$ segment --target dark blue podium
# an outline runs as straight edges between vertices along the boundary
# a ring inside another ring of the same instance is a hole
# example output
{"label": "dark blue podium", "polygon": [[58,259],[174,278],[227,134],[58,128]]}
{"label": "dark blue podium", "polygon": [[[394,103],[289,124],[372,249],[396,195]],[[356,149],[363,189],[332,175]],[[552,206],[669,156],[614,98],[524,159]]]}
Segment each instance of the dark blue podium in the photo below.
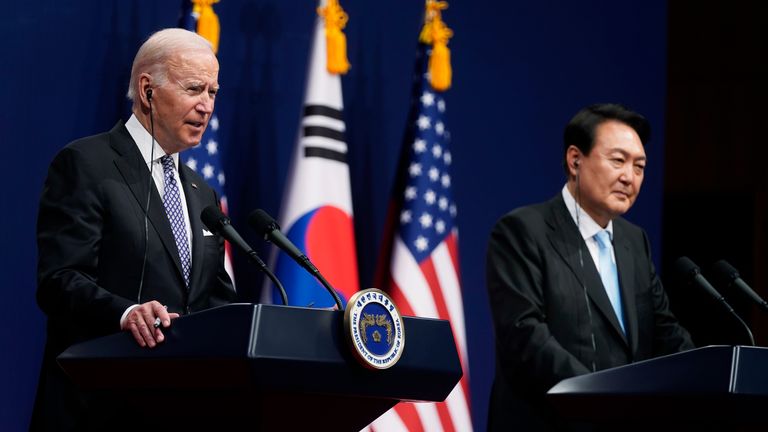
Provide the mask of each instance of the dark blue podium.
{"label": "dark blue podium", "polygon": [[766,424],[762,410],[768,407],[768,348],[733,346],[709,346],[564,380],[548,391],[547,398],[561,415],[567,418],[598,423],[622,423],[632,425],[705,425],[709,427],[724,427],[757,426]]}
{"label": "dark blue podium", "polygon": [[178,318],[164,333],[167,340],[153,349],[140,348],[128,333],[120,333],[73,345],[58,357],[59,364],[79,387],[89,393],[109,421],[178,427],[262,430],[289,430],[306,429],[359,430],[400,401],[443,401],[463,375],[449,322],[442,320],[405,317],[405,347],[398,363],[388,370],[368,370],[354,361],[343,335],[343,312],[271,305],[232,304]]}

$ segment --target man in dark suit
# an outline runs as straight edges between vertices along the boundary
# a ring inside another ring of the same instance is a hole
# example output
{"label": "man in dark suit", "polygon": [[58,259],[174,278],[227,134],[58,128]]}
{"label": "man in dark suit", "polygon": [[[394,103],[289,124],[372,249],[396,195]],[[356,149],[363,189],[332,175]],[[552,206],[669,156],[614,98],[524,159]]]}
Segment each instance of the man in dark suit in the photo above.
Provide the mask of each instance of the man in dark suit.
{"label": "man in dark suit", "polygon": [[601,104],[583,108],[566,126],[564,137],[564,164],[568,180],[561,192],[548,202],[517,209],[501,218],[492,231],[487,254],[487,282],[496,335],[497,368],[489,409],[489,430],[538,430],[557,429],[565,425],[545,402],[545,392],[562,379],[693,348],[689,333],[680,326],[669,308],[668,300],[651,260],[648,238],[643,230],[620,217],[632,206],[640,190],[646,163],[644,144],[648,140],[650,128],[646,118],[619,105]]}
{"label": "man in dark suit", "polygon": [[31,429],[64,430],[88,428],[95,414],[89,400],[79,393],[55,362],[55,357],[72,344],[122,330],[131,333],[139,346],[153,348],[165,338],[161,329],[170,327],[172,318],[235,301],[236,294],[224,267],[223,240],[204,229],[199,215],[206,206],[219,204],[215,192],[192,170],[180,163],[178,153],[199,143],[213,111],[218,84],[218,63],[209,43],[197,34],[179,29],[166,29],[152,35],[140,48],[134,60],[128,96],[133,102],[133,114],[127,122],[119,122],[111,131],[71,142],[52,161],[40,202],[37,232],[39,254],[37,300],[48,319],[46,347]]}

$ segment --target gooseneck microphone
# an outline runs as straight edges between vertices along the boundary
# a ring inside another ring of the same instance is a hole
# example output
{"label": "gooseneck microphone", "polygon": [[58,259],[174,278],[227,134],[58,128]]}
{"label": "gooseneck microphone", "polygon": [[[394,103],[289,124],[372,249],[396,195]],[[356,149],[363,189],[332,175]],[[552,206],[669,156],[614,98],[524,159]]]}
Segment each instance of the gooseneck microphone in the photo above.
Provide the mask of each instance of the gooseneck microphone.
{"label": "gooseneck microphone", "polygon": [[284,306],[288,304],[287,294],[282,284],[251,247],[247,244],[233,227],[229,218],[221,212],[221,210],[215,205],[210,205],[201,212],[200,218],[205,225],[210,231],[220,235],[234,245],[246,253],[246,254],[269,278],[273,282],[280,292]]}
{"label": "gooseneck microphone", "polygon": [[768,311],[768,303],[759,296],[740,276],[739,272],[725,260],[720,260],[714,264],[712,268],[715,278],[719,285],[729,287],[734,286],[762,308],[764,310]]}
{"label": "gooseneck microphone", "polygon": [[707,292],[711,296],[729,312],[733,316],[739,321],[746,331],[752,346],[755,346],[754,337],[749,327],[743,320],[727,302],[723,296],[713,287],[701,273],[700,268],[691,260],[684,256],[676,261],[673,268],[676,274],[680,275],[680,279],[687,283],[695,285]]}
{"label": "gooseneck microphone", "polygon": [[263,236],[265,240],[270,241],[286,253],[303,268],[320,281],[323,286],[331,295],[336,303],[339,310],[343,310],[343,304],[336,291],[328,282],[306,256],[280,231],[280,227],[274,219],[262,209],[257,209],[250,214],[248,218],[249,223],[253,229]]}

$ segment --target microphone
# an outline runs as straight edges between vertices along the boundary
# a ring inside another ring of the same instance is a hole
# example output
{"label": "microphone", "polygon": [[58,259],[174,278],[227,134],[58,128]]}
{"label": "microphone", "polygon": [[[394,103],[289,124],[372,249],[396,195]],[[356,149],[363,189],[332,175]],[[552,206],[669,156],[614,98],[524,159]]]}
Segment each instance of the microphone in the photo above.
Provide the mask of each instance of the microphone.
{"label": "microphone", "polygon": [[724,260],[720,260],[713,265],[712,269],[718,283],[729,288],[734,285],[737,288],[748,297],[759,305],[765,310],[768,310],[768,303],[759,296],[740,276],[737,270],[727,262]]}
{"label": "microphone", "polygon": [[287,294],[283,286],[273,273],[269,269],[256,253],[242,238],[232,225],[230,219],[225,215],[221,211],[216,205],[210,205],[201,212],[200,218],[205,225],[210,231],[220,235],[246,253],[249,258],[258,266],[260,270],[266,274],[279,290],[282,298],[283,304],[288,306]]}
{"label": "microphone", "polygon": [[257,209],[250,214],[248,218],[249,223],[259,234],[263,235],[265,240],[270,241],[286,253],[303,268],[319,280],[324,287],[331,295],[336,303],[339,310],[343,310],[343,304],[336,291],[328,282],[311,262],[308,257],[301,252],[280,230],[280,228],[276,221],[267,213],[261,209]]}
{"label": "microphone", "polygon": [[701,273],[700,268],[691,260],[684,256],[678,259],[674,264],[673,268],[676,273],[681,276],[681,280],[694,284],[705,291],[716,300],[732,315],[739,321],[746,331],[752,346],[755,346],[754,338],[750,329],[744,321],[727,302],[723,296],[713,287]]}

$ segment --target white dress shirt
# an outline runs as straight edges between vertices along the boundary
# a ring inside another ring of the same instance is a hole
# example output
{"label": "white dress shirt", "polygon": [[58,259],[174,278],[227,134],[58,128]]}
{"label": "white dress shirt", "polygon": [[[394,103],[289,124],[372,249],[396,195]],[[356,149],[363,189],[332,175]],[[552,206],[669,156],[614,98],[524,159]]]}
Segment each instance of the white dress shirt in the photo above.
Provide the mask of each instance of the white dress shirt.
{"label": "white dress shirt", "polygon": [[[166,153],[156,140],[152,149],[152,136],[139,121],[135,115],[131,115],[130,119],[124,125],[136,144],[147,166],[151,171],[155,186],[161,198],[164,196],[165,186],[163,166],[160,160]],[[184,189],[181,182],[178,169],[179,165],[179,154],[175,153],[171,155],[175,167],[174,174],[179,190],[187,237],[188,244],[191,252],[192,244],[192,233]],[[128,313],[139,305],[132,305],[123,314],[120,321],[121,329]],[[190,255],[190,269],[192,264]]]}
{"label": "white dress shirt", "polygon": [[[570,214],[574,221],[576,223],[592,257],[596,267],[599,272],[599,247],[594,236],[600,231],[604,229],[608,232],[613,242],[613,226],[610,220],[607,226],[603,228],[591,218],[575,200],[568,189],[566,184],[562,190],[562,196]],[[612,263],[616,262],[614,250],[611,248]]]}

